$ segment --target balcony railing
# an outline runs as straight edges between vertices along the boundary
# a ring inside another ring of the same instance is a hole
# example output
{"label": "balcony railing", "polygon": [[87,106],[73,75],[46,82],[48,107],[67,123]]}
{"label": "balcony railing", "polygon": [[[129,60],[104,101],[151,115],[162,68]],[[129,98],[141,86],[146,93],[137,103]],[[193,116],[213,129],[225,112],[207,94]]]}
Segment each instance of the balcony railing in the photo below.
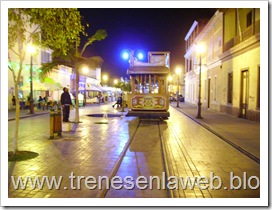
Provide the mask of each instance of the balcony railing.
{"label": "balcony railing", "polygon": [[139,61],[134,58],[134,57],[130,59],[130,65],[133,66],[164,66],[169,68],[170,66],[170,53],[168,52],[149,52],[148,55],[148,63]]}
{"label": "balcony railing", "polygon": [[239,35],[238,35],[234,37],[226,43],[224,44],[223,48],[223,52],[227,51],[228,50],[237,45],[243,41],[244,41],[254,35],[260,33],[260,21],[257,21],[252,25],[248,27],[242,32],[241,36]]}

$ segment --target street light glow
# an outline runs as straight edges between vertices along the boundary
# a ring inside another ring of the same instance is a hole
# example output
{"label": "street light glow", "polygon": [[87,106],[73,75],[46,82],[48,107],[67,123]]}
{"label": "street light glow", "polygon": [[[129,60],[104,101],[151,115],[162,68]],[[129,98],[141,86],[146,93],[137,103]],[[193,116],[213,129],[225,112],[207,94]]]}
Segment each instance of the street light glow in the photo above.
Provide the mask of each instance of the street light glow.
{"label": "street light glow", "polygon": [[27,45],[27,52],[31,53],[29,54],[34,54],[36,50],[35,46],[32,45],[32,44],[28,44],[30,45]]}
{"label": "street light glow", "polygon": [[114,83],[115,85],[119,82],[118,81],[117,79],[114,79]]}
{"label": "street light glow", "polygon": [[108,76],[107,75],[103,75],[103,80],[106,82],[108,80]]}
{"label": "street light glow", "polygon": [[170,81],[170,83],[173,79],[173,78],[170,74],[168,77],[168,81]]}
{"label": "street light glow", "polygon": [[176,67],[175,71],[177,75],[177,90],[176,94],[177,100],[177,107],[179,107],[179,76],[181,73],[181,68],[180,67]]}
{"label": "street light glow", "polygon": [[87,68],[86,66],[82,68],[83,73],[88,73],[89,71],[88,66]]}
{"label": "street light glow", "polygon": [[206,50],[206,48],[204,44],[202,43],[200,43],[196,45],[196,49],[197,53],[201,54],[205,52]]}
{"label": "street light glow", "polygon": [[181,68],[179,67],[177,67],[175,71],[178,76],[181,72]]}

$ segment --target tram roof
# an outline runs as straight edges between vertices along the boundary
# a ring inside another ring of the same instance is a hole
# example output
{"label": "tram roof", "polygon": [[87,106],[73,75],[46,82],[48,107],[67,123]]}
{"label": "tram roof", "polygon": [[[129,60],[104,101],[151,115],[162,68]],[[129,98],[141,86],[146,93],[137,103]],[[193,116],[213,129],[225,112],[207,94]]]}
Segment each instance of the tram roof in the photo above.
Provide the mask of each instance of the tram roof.
{"label": "tram roof", "polygon": [[162,66],[134,66],[130,67],[127,71],[127,74],[131,75],[138,74],[168,74],[170,73],[170,69],[168,67]]}

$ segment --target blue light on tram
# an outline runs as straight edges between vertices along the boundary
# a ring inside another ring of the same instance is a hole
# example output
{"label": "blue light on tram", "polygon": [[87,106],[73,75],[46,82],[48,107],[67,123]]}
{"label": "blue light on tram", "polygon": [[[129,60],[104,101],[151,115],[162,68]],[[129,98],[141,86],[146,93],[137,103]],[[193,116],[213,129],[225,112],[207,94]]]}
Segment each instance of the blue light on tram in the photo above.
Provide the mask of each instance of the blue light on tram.
{"label": "blue light on tram", "polygon": [[145,57],[144,56],[143,53],[138,53],[137,56],[138,59],[141,60]]}
{"label": "blue light on tram", "polygon": [[129,57],[129,53],[127,52],[123,52],[122,57],[123,59],[127,60]]}

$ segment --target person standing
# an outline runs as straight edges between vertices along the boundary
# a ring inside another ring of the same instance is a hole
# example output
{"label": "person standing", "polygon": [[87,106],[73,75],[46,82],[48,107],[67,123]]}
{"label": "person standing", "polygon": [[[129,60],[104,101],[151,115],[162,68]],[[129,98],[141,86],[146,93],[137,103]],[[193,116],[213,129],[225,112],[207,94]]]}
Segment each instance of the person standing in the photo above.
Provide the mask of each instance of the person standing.
{"label": "person standing", "polygon": [[63,122],[69,122],[70,106],[71,105],[72,105],[71,97],[68,91],[68,88],[64,87],[63,90],[64,91],[61,96],[61,103],[63,111]]}
{"label": "person standing", "polygon": [[43,105],[43,99],[40,95],[38,101],[38,108],[41,109]]}
{"label": "person standing", "polygon": [[12,98],[12,102],[13,106],[16,106],[16,99],[14,95]]}

